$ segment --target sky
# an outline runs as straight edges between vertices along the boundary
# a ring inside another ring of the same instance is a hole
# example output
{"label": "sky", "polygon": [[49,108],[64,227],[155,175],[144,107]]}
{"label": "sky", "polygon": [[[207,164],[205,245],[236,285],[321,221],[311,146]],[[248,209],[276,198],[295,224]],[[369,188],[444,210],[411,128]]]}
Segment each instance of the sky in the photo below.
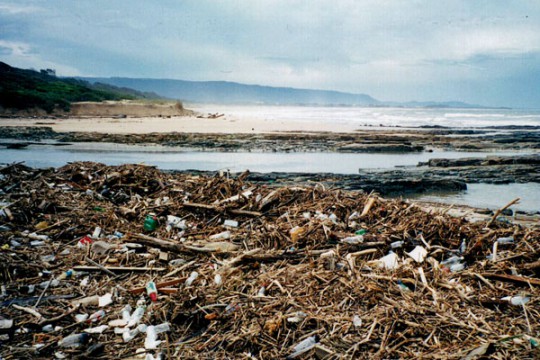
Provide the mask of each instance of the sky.
{"label": "sky", "polygon": [[16,67],[40,69],[53,67],[60,76],[81,76],[153,78],[165,78],[200,81],[221,80],[252,84],[333,90],[368,94],[382,101],[462,101],[489,106],[540,108],[540,1],[464,0],[265,0],[241,0],[162,0],[154,2],[138,0],[8,0],[0,0],[0,60]]}

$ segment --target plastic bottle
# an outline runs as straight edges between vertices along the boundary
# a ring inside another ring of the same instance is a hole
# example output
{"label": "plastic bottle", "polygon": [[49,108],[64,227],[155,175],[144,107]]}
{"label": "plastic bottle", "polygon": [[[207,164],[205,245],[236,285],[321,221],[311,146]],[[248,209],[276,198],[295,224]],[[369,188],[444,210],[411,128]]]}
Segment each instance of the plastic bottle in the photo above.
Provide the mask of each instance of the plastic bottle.
{"label": "plastic bottle", "polygon": [[71,278],[72,276],[76,275],[75,271],[71,269],[70,269],[60,274],[57,278],[57,280],[63,280],[67,278]]}
{"label": "plastic bottle", "polygon": [[169,332],[171,330],[170,325],[170,323],[166,322],[155,326],[154,325],[154,329],[157,335],[158,334],[165,332]]}
{"label": "plastic bottle", "polygon": [[146,231],[150,232],[155,230],[157,227],[157,218],[155,214],[153,213],[151,213],[146,216],[143,227],[145,231]]}
{"label": "plastic bottle", "polygon": [[85,247],[92,244],[94,240],[88,236],[87,235],[83,237],[78,241],[78,242],[77,246],[80,248],[87,248]]}
{"label": "plastic bottle", "polygon": [[123,319],[126,323],[126,324],[130,321],[132,308],[129,304],[125,306],[121,311],[122,321]]}
{"label": "plastic bottle", "polygon": [[362,243],[364,239],[363,235],[355,235],[355,236],[343,238],[341,241],[341,242],[349,244],[357,244]]}
{"label": "plastic bottle", "polygon": [[52,280],[45,281],[39,284],[39,287],[44,289],[48,287],[51,288],[57,287],[60,286],[60,281],[56,279],[52,279]]}
{"label": "plastic bottle", "polygon": [[157,301],[158,296],[158,292],[156,286],[156,284],[152,281],[151,281],[146,284],[146,288],[147,294],[153,302]]}
{"label": "plastic bottle", "polygon": [[185,285],[187,286],[191,286],[193,282],[197,279],[198,275],[198,273],[194,271],[193,273],[192,271],[188,279],[186,280]]}
{"label": "plastic bottle", "polygon": [[102,333],[110,327],[107,325],[102,325],[100,326],[94,327],[83,330],[85,333],[96,334],[100,334]]}
{"label": "plastic bottle", "polygon": [[98,239],[100,237],[102,229],[100,228],[102,227],[97,226],[97,228],[96,226],[92,235],[93,240],[94,239]]}
{"label": "plastic bottle", "polygon": [[238,227],[239,223],[237,222],[239,221],[231,220],[228,219],[224,221],[223,225],[227,227],[234,227],[234,228]]}
{"label": "plastic bottle", "polygon": [[187,226],[186,222],[179,217],[178,217],[171,215],[167,215],[167,225],[166,229],[169,233],[172,229],[173,228],[177,228],[183,230],[187,228]]}
{"label": "plastic bottle", "polygon": [[143,305],[139,305],[141,306],[138,306],[130,317],[130,319],[127,325],[127,327],[132,327],[139,324],[140,321],[144,315],[145,310],[145,306]]}
{"label": "plastic bottle", "polygon": [[513,244],[514,242],[514,237],[512,236],[508,237],[502,237],[497,239],[497,243],[501,244]]}
{"label": "plastic bottle", "polygon": [[188,262],[184,259],[178,258],[180,259],[174,259],[170,261],[169,260],[169,265],[172,266],[179,266],[184,264]]}
{"label": "plastic bottle", "polygon": [[152,350],[157,348],[157,347],[162,342],[157,340],[157,334],[155,330],[155,327],[151,325],[147,327],[146,334],[147,334],[144,345],[146,350]]}
{"label": "plastic bottle", "polygon": [[75,315],[76,322],[79,323],[87,321],[87,320],[89,316],[88,314],[79,314]]}
{"label": "plastic bottle", "polygon": [[101,241],[95,241],[91,246],[92,252],[96,253],[97,254],[104,254],[115,247],[115,245],[99,240]]}
{"label": "plastic bottle", "polygon": [[89,335],[85,333],[81,333],[83,334],[73,334],[64,338],[58,342],[58,345],[62,347],[70,347],[74,348],[78,347],[83,344],[87,343],[89,339]]}
{"label": "plastic bottle", "polygon": [[10,329],[13,327],[13,323],[14,323],[12,319],[0,319],[0,330],[3,330]]}
{"label": "plastic bottle", "polygon": [[87,321],[88,323],[95,322],[96,322],[102,319],[106,314],[104,310],[100,310],[90,315],[90,316]]}
{"label": "plastic bottle", "polygon": [[395,241],[397,242],[392,242],[390,245],[392,249],[402,248],[401,247],[403,246],[404,242],[405,241]]}
{"label": "plastic bottle", "polygon": [[139,324],[135,329],[129,331],[125,331],[122,335],[124,342],[128,342],[134,339],[139,333],[148,331],[147,330],[147,326],[143,324]]}
{"label": "plastic bottle", "polygon": [[354,315],[352,320],[354,327],[361,327],[362,325],[362,320],[358,315]]}
{"label": "plastic bottle", "polygon": [[231,236],[231,232],[229,231],[223,231],[223,232],[216,234],[210,236],[209,239],[212,240],[225,240],[230,238]]}
{"label": "plastic bottle", "polygon": [[294,358],[308,351],[314,347],[317,343],[317,339],[316,336],[310,336],[297,344],[293,349],[294,349],[294,353],[287,357],[290,359]]}

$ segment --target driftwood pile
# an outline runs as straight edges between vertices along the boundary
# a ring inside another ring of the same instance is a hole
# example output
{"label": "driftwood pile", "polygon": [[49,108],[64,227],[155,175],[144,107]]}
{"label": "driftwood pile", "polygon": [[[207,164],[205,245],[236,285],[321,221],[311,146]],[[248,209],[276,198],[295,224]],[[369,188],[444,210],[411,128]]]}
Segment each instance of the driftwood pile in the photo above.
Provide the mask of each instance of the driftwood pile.
{"label": "driftwood pile", "polygon": [[496,219],[489,223],[473,223],[441,214],[428,213],[411,204],[397,200],[386,200],[371,194],[326,189],[322,186],[277,188],[245,183],[246,173],[233,179],[224,174],[211,177],[164,173],[143,165],[107,166],[95,163],[73,163],[58,169],[37,170],[16,163],[0,169],[0,356],[4,359],[35,358],[220,358],[257,359],[280,358],[480,358],[539,358],[540,315],[538,311],[540,255],[540,231]]}

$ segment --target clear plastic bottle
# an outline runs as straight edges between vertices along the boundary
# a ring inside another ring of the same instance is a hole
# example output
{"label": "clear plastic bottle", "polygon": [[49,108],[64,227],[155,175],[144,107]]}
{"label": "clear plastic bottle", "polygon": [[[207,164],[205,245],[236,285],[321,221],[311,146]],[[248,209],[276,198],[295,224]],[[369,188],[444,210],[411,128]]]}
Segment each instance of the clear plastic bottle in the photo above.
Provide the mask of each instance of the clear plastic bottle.
{"label": "clear plastic bottle", "polygon": [[151,325],[147,327],[146,334],[145,344],[144,345],[146,350],[152,350],[157,348],[157,347],[162,342],[157,340],[157,334],[155,330],[155,327]]}
{"label": "clear plastic bottle", "polygon": [[138,325],[144,315],[146,307],[143,305],[139,305],[131,315],[127,327],[132,327]]}
{"label": "clear plastic bottle", "polygon": [[133,330],[125,331],[122,335],[124,342],[128,342],[134,339],[139,333],[143,333],[147,331],[147,326],[143,324],[140,324],[134,329]]}
{"label": "clear plastic bottle", "polygon": [[154,327],[156,334],[159,334],[164,332],[168,332],[171,330],[170,325],[170,323],[166,322],[155,326]]}
{"label": "clear plastic bottle", "polygon": [[78,347],[83,344],[87,343],[89,339],[89,335],[85,333],[80,333],[82,334],[73,334],[64,338],[58,342],[58,345],[62,347],[70,347],[74,348]]}
{"label": "clear plastic bottle", "polygon": [[223,231],[223,232],[216,234],[210,236],[209,239],[212,240],[226,240],[230,238],[231,236],[231,232],[229,231]]}
{"label": "clear plastic bottle", "polygon": [[104,317],[105,317],[106,314],[104,310],[100,310],[90,315],[90,316],[87,321],[89,323],[91,323],[99,321]]}
{"label": "clear plastic bottle", "polygon": [[121,311],[122,320],[123,320],[127,323],[125,324],[129,323],[131,316],[132,307],[129,304],[125,306]]}

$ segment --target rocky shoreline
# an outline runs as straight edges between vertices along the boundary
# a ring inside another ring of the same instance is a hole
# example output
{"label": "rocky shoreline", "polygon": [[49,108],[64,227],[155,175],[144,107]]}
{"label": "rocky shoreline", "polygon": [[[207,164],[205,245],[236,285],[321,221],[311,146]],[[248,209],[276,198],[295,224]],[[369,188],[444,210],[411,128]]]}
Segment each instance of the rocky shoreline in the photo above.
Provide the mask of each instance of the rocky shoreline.
{"label": "rocky shoreline", "polygon": [[[250,182],[285,185],[312,183],[319,183],[335,188],[376,192],[383,195],[423,193],[437,191],[461,191],[467,189],[467,183],[480,183],[499,184],[540,182],[540,155],[533,152],[540,147],[540,134],[537,129],[521,128],[478,129],[472,130],[435,128],[410,130],[398,129],[371,131],[360,131],[351,134],[337,133],[297,133],[241,134],[162,133],[138,134],[111,134],[76,132],[55,132],[49,127],[0,127],[0,139],[10,139],[10,142],[0,144],[7,147],[16,148],[45,141],[54,141],[55,145],[83,142],[93,142],[159,145],[199,151],[232,152],[326,152],[413,153],[439,149],[463,151],[464,157],[459,159],[432,159],[415,167],[386,170],[359,170],[359,174],[309,173],[250,173],[247,177]],[[496,151],[528,150],[534,154],[506,156],[490,156],[479,158],[466,157],[467,151]],[[213,172],[191,171],[190,173],[208,174]]]}
{"label": "rocky shoreline", "polygon": [[436,149],[463,151],[530,150],[540,149],[540,127],[507,127],[464,129],[436,128],[387,128],[383,130],[358,130],[352,133],[310,132],[293,132],[238,134],[208,133],[181,133],[177,132],[136,134],[112,134],[93,132],[56,132],[50,126],[52,121],[45,121],[39,126],[6,126],[0,128],[0,139],[14,139],[22,141],[54,140],[61,142],[98,142],[128,144],[155,144],[174,147],[182,147],[204,151],[303,152],[320,152],[411,153]]}

